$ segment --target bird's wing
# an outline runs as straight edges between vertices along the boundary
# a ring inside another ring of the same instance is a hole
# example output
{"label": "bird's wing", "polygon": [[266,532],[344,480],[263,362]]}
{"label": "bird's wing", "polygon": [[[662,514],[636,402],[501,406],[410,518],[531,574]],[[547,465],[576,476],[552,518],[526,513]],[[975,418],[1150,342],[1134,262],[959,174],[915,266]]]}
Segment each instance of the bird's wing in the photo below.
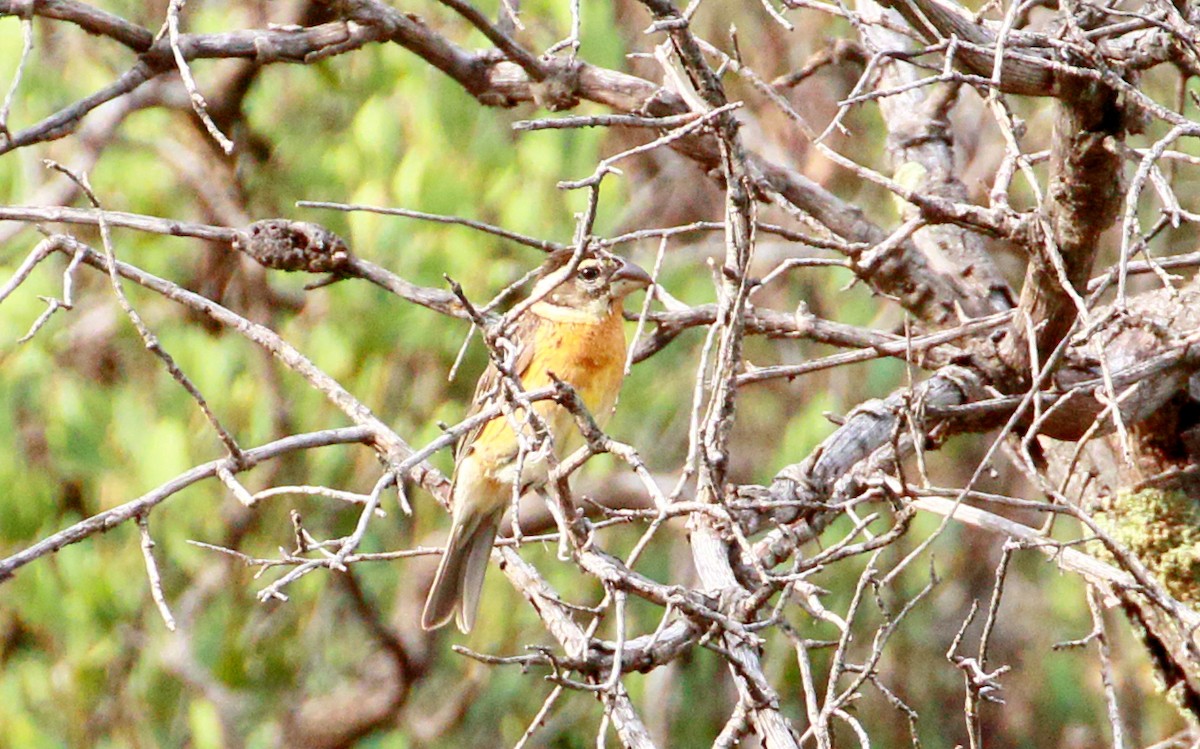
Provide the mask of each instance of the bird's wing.
{"label": "bird's wing", "polygon": [[[529,368],[533,358],[533,347],[534,333],[539,321],[539,316],[531,314],[523,314],[514,324],[511,332],[507,337],[517,348],[514,359],[513,372],[518,379],[522,379]],[[485,371],[480,377],[472,400],[472,404],[464,419],[468,419],[497,402],[500,373],[493,362],[489,362]],[[486,424],[476,426],[462,436],[458,442],[455,451],[456,474],[458,462],[467,452]]]}

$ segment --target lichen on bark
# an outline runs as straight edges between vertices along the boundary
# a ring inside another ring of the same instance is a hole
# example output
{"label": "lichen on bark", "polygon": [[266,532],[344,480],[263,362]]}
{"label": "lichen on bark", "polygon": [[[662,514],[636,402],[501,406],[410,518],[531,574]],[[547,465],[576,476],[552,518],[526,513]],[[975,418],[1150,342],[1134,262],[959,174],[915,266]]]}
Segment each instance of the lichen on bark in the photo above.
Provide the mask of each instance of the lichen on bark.
{"label": "lichen on bark", "polygon": [[1121,492],[1108,505],[1096,513],[1097,522],[1122,546],[1127,549],[1162,583],[1169,593],[1179,601],[1192,605],[1200,604],[1200,501],[1181,491],[1149,488],[1134,492]]}

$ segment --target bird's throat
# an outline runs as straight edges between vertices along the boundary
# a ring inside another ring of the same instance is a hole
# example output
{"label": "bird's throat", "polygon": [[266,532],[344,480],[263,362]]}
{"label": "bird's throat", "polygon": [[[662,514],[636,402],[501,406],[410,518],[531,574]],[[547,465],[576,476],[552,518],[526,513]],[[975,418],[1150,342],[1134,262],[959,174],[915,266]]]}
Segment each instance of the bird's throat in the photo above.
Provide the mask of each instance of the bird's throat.
{"label": "bird's throat", "polygon": [[567,307],[551,303],[545,300],[535,303],[530,309],[531,313],[550,321],[564,323],[591,324],[600,324],[606,322],[612,313],[608,304],[599,305],[597,309]]}

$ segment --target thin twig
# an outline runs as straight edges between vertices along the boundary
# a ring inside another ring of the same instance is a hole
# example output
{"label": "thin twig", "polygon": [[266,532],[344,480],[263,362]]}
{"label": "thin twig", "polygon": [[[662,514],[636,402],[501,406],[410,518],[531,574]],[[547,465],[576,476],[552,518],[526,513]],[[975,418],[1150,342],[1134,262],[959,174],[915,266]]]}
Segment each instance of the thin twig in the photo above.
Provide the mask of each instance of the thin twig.
{"label": "thin twig", "polygon": [[0,584],[12,577],[16,570],[33,561],[93,535],[107,531],[122,523],[146,513],[152,508],[199,481],[216,476],[219,469],[225,468],[231,471],[247,470],[265,461],[291,452],[339,444],[366,443],[376,437],[370,428],[354,426],[295,435],[244,451],[241,465],[234,464],[230,458],[218,459],[195,467],[136,499],[92,516],[50,536],[19,552],[0,560]]}
{"label": "thin twig", "polygon": [[11,112],[11,108],[33,48],[33,28],[31,18],[23,16],[20,20],[22,32],[22,52],[10,86],[0,107],[0,140],[7,142],[11,136],[7,123]]}
{"label": "thin twig", "polygon": [[[47,162],[48,166],[64,174],[77,183],[97,211],[97,218],[110,282],[119,304],[136,329],[146,348],[162,361],[171,375],[195,401],[236,464],[241,460],[242,451],[233,435],[226,429],[209,406],[206,400],[192,381],[182,370],[146,325],[139,314],[132,306],[124,292],[120,275],[117,269],[115,253],[106,216],[85,175],[80,175],[54,162]],[[81,245],[75,252],[80,256],[84,252]]]}
{"label": "thin twig", "polygon": [[441,215],[401,208],[380,207],[358,204],[349,204],[325,201],[315,201],[303,200],[296,202],[297,207],[325,209],[348,212],[360,211],[384,215],[391,215],[417,219],[439,223],[461,225],[510,240],[526,246],[548,252],[564,249],[565,245],[532,237],[479,221],[452,216]]}
{"label": "thin twig", "polygon": [[167,11],[167,26],[171,49],[179,72],[194,112],[204,125],[205,129],[226,155],[232,154],[235,148],[234,144],[217,126],[207,111],[207,102],[200,92],[187,60],[180,46],[181,38],[179,27],[179,16],[187,0],[170,0]]}
{"label": "thin twig", "polygon": [[176,622],[168,606],[162,588],[162,581],[153,552],[155,544],[150,534],[148,522],[148,512],[136,516],[141,541],[140,544],[147,571],[152,598],[168,630],[176,631]]}

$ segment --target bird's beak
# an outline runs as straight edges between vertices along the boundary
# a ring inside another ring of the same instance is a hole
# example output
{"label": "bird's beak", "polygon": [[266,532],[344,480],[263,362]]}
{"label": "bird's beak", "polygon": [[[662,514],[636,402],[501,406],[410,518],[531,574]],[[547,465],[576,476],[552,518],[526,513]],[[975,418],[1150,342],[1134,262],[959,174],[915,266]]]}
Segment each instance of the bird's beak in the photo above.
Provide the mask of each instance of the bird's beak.
{"label": "bird's beak", "polygon": [[622,265],[611,277],[611,285],[615,296],[622,297],[637,290],[646,288],[652,285],[653,281],[649,274],[638,265],[622,258]]}

